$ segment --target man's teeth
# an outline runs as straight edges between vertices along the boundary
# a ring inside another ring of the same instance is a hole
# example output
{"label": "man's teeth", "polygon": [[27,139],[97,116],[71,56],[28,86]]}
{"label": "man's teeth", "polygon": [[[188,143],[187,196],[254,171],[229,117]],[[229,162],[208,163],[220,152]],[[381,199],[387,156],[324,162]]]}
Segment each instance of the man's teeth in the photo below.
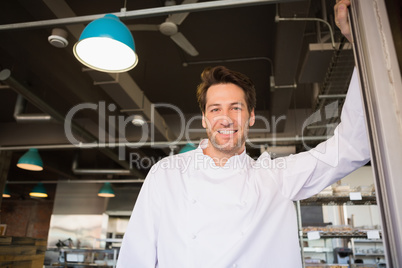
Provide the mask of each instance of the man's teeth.
{"label": "man's teeth", "polygon": [[221,134],[229,135],[232,134],[233,134],[237,131],[233,130],[219,130],[221,131],[217,131]]}

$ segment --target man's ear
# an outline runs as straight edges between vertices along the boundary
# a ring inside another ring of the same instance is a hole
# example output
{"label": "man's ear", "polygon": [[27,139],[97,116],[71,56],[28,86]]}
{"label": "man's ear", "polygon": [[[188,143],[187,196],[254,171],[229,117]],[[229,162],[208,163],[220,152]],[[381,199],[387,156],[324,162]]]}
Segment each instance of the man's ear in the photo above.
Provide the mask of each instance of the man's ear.
{"label": "man's ear", "polygon": [[250,127],[254,125],[255,121],[255,116],[254,109],[253,109],[250,114],[249,125]]}
{"label": "man's ear", "polygon": [[205,119],[206,121],[205,115],[206,114],[202,113],[202,124],[203,128],[206,128],[207,125]]}

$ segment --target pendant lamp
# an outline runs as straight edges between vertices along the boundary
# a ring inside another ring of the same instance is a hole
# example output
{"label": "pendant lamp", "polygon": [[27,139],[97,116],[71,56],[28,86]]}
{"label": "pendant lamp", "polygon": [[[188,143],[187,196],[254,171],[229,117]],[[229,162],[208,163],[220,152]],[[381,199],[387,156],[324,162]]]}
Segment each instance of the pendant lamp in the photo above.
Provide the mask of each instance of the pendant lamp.
{"label": "pendant lamp", "polygon": [[115,197],[115,194],[113,189],[112,188],[110,183],[108,182],[106,182],[99,191],[98,194],[99,197]]}
{"label": "pendant lamp", "polygon": [[39,171],[43,170],[43,162],[36,148],[32,148],[22,156],[18,161],[17,165],[19,168],[34,171]]}
{"label": "pendant lamp", "polygon": [[179,152],[179,153],[183,153],[196,149],[196,146],[192,143],[187,143]]}
{"label": "pendant lamp", "polygon": [[2,195],[3,198],[10,198],[11,196],[11,194],[9,190],[7,185],[5,185],[5,187],[4,191]]}
{"label": "pendant lamp", "polygon": [[107,14],[102,18],[100,18],[93,21],[86,26],[81,35],[78,42],[74,45],[73,52],[76,58],[83,64],[88,67],[99,71],[113,73],[125,72],[135,67],[138,62],[138,58],[135,49],[134,39],[129,29],[120,21],[118,17],[112,14]]}
{"label": "pendant lamp", "polygon": [[37,197],[44,198],[48,196],[47,192],[43,184],[44,183],[38,183],[32,190],[29,194],[32,197]]}

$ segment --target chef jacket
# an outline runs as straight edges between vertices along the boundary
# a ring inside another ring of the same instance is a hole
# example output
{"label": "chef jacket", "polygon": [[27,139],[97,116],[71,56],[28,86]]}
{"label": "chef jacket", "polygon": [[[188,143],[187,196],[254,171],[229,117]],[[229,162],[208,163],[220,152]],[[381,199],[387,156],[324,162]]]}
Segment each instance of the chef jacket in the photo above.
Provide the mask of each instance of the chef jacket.
{"label": "chef jacket", "polygon": [[341,121],[331,138],[309,151],[282,158],[271,159],[270,154],[264,153],[255,161],[245,153],[231,157],[223,167],[216,166],[211,158],[203,153],[202,147],[207,144],[207,140],[202,141],[197,149],[189,152],[164,158],[152,167],[143,185],[135,206],[124,237],[117,264],[117,268],[225,268],[234,267],[257,268],[271,267],[292,268],[302,267],[297,225],[296,213],[293,201],[311,197],[369,161],[370,154],[364,116],[356,71],[354,71],[341,116]]}

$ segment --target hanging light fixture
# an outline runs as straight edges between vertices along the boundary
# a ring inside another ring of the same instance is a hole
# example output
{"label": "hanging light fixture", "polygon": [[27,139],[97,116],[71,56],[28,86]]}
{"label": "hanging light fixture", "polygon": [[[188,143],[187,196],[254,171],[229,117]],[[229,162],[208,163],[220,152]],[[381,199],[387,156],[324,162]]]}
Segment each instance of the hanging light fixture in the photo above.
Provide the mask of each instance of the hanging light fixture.
{"label": "hanging light fixture", "polygon": [[110,182],[106,182],[99,191],[98,194],[99,197],[115,197],[115,195],[114,191],[111,186]]}
{"label": "hanging light fixture", "polygon": [[135,52],[135,47],[134,40],[130,31],[119,19],[118,17],[112,14],[107,14],[102,18],[97,19],[88,24],[82,33],[78,41],[74,46],[73,51],[76,58],[83,64],[88,67],[99,71],[112,73],[125,72],[135,67],[138,62],[138,58]]}
{"label": "hanging light fixture", "polygon": [[5,185],[5,187],[4,191],[2,195],[3,198],[10,198],[11,196],[11,194],[9,190],[7,185]]}
{"label": "hanging light fixture", "polygon": [[43,162],[36,148],[32,148],[27,152],[23,155],[23,156],[19,158],[17,165],[19,168],[34,171],[39,171],[43,170]]}
{"label": "hanging light fixture", "polygon": [[196,149],[196,146],[192,143],[187,143],[184,147],[180,149],[179,153],[183,153]]}
{"label": "hanging light fixture", "polygon": [[143,126],[145,124],[145,120],[143,116],[141,115],[134,115],[132,121],[131,121],[133,125],[138,126]]}
{"label": "hanging light fixture", "polygon": [[46,190],[43,184],[44,183],[38,183],[32,190],[29,194],[31,197],[35,197],[46,198],[48,195]]}

